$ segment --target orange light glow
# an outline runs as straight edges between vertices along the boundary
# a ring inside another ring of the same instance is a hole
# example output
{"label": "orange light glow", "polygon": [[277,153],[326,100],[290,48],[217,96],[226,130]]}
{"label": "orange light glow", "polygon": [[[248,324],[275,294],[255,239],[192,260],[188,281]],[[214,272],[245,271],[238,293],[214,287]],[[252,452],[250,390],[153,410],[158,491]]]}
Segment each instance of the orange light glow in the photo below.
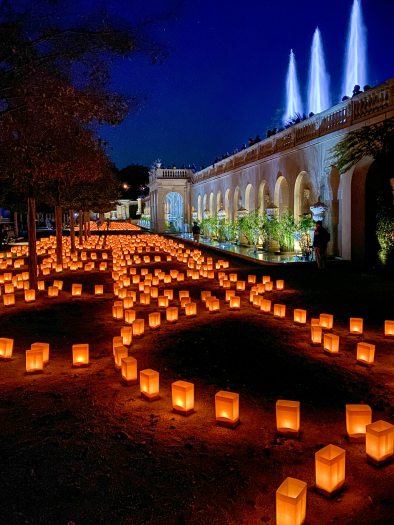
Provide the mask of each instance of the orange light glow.
{"label": "orange light glow", "polygon": [[134,357],[122,357],[121,362],[121,370],[122,380],[128,384],[134,384],[138,382],[137,367],[137,361]]}
{"label": "orange light glow", "polygon": [[278,400],[276,403],[276,416],[277,432],[282,435],[298,437],[300,429],[300,401],[284,400]]}
{"label": "orange light glow", "polygon": [[367,457],[372,463],[380,465],[393,459],[394,451],[394,425],[382,420],[366,425],[366,451]]}
{"label": "orange light glow", "polygon": [[320,314],[320,326],[324,329],[332,329],[333,327],[333,315],[324,313]]}
{"label": "orange light glow", "polygon": [[72,344],[73,366],[75,367],[88,366],[89,364],[89,344],[74,344],[73,346]]}
{"label": "orange light glow", "polygon": [[25,302],[34,302],[36,298],[35,290],[33,289],[27,289],[29,290],[25,290],[24,293]]}
{"label": "orange light glow", "polygon": [[372,410],[369,405],[361,404],[346,404],[346,428],[348,437],[351,442],[365,442],[366,430],[367,425],[371,424],[372,420]]}
{"label": "orange light glow", "polygon": [[394,336],[394,320],[385,320],[384,325],[384,335],[387,336]]}
{"label": "orange light glow", "polygon": [[43,363],[46,364],[49,362],[49,357],[50,347],[49,343],[37,342],[31,344],[31,349],[34,350],[38,350],[42,351],[43,355]]}
{"label": "orange light glow", "polygon": [[357,335],[361,335],[363,332],[363,319],[361,318],[350,318],[349,325],[349,330],[351,334]]}
{"label": "orange light glow", "polygon": [[315,453],[315,466],[316,488],[326,495],[330,495],[338,491],[343,485],[345,481],[345,450],[335,445],[330,444]]}
{"label": "orange light glow", "polygon": [[174,411],[183,415],[188,415],[194,411],[194,384],[192,383],[180,380],[172,383],[172,405]]}
{"label": "orange light glow", "polygon": [[197,304],[194,302],[190,302],[185,305],[185,315],[188,317],[192,317],[197,315]]}
{"label": "orange light glow", "polygon": [[285,317],[286,309],[286,305],[282,304],[274,304],[274,311],[273,313],[275,317],[283,318]]}
{"label": "orange light glow", "polygon": [[178,321],[178,307],[167,307],[166,310],[166,318],[167,322],[174,323]]}
{"label": "orange light glow", "polygon": [[123,345],[119,345],[115,347],[114,348],[114,356],[115,368],[119,369],[122,367],[122,363],[123,359],[128,357],[128,349]]}
{"label": "orange light glow", "polygon": [[239,309],[240,307],[241,302],[241,298],[239,296],[235,296],[235,295],[230,298],[230,309]]}
{"label": "orange light glow", "polygon": [[140,371],[140,390],[142,397],[143,397],[151,401],[159,398],[159,372],[155,371],[151,369],[147,369]]}
{"label": "orange light glow", "polygon": [[306,323],[307,311],[303,309],[294,309],[294,322],[297,324],[304,324]]}
{"label": "orange light glow", "polygon": [[335,334],[324,334],[323,340],[323,344],[324,352],[330,355],[337,354],[339,353],[339,336]]}
{"label": "orange light glow", "polygon": [[35,349],[26,350],[25,356],[26,360],[26,372],[29,373],[42,372],[44,363],[43,360],[43,350],[39,348]]}
{"label": "orange light glow", "polygon": [[322,330],[321,326],[313,325],[311,325],[311,338],[312,344],[318,345],[316,344],[319,344],[320,345],[322,341]]}
{"label": "orange light glow", "polygon": [[156,329],[160,327],[161,323],[161,316],[160,312],[151,312],[148,317],[149,321],[149,327],[152,329]]}
{"label": "orange light glow", "polygon": [[0,338],[0,358],[3,359],[11,359],[13,351],[13,349],[14,339],[8,338]]}
{"label": "orange light glow", "polygon": [[5,293],[3,296],[3,303],[5,307],[15,306],[15,294],[13,293]]}
{"label": "orange light glow", "polygon": [[133,330],[133,337],[139,337],[143,335],[144,333],[144,325],[145,327],[144,319],[137,319],[133,322],[132,326]]}
{"label": "orange light glow", "polygon": [[215,394],[215,404],[216,422],[220,425],[227,426],[233,428],[239,423],[239,395],[240,394],[226,391],[220,391]]}
{"label": "orange light glow", "polygon": [[357,361],[362,364],[368,365],[372,365],[374,361],[375,351],[375,345],[373,344],[368,343],[364,342],[359,342],[357,345]]}
{"label": "orange light glow", "polygon": [[276,525],[303,525],[306,517],[306,507],[307,485],[304,481],[289,477],[285,479],[276,492]]}
{"label": "orange light glow", "polygon": [[73,285],[72,283],[72,296],[81,296],[82,294],[82,284],[78,284],[74,283]]}

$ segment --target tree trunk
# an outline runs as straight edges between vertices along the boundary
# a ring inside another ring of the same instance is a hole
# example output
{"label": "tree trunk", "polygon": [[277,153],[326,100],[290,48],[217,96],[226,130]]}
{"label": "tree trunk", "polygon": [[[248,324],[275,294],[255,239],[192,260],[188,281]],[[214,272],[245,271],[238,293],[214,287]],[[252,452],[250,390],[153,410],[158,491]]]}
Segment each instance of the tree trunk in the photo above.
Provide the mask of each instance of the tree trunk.
{"label": "tree trunk", "polygon": [[90,237],[91,233],[90,226],[90,212],[86,212],[86,217],[87,233],[87,237]]}
{"label": "tree trunk", "polygon": [[19,236],[18,219],[18,212],[14,211],[13,215],[14,219],[14,228],[15,238],[18,238]]}
{"label": "tree trunk", "polygon": [[83,210],[82,214],[83,220],[82,218],[83,230],[83,241],[85,242],[87,239],[86,222],[86,214]]}
{"label": "tree trunk", "polygon": [[62,241],[62,207],[60,206],[55,206],[55,210],[56,232],[56,258],[57,264],[63,264]]}
{"label": "tree trunk", "polygon": [[28,236],[29,258],[28,257],[29,265],[29,285],[31,289],[37,290],[37,261],[36,238],[36,201],[34,197],[29,196],[28,199]]}
{"label": "tree trunk", "polygon": [[78,242],[80,246],[83,244],[83,237],[82,239],[83,233],[83,211],[81,210],[79,210],[79,235]]}
{"label": "tree trunk", "polygon": [[71,252],[73,255],[76,251],[75,244],[75,227],[74,214],[74,210],[72,209],[69,210],[70,222],[70,236]]}

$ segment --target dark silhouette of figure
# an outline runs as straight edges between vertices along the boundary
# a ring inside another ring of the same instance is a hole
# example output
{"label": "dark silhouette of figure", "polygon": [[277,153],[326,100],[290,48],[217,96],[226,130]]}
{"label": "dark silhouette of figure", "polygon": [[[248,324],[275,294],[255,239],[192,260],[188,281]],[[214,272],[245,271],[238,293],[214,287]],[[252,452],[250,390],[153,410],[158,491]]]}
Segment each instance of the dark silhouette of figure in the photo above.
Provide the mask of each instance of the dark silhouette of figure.
{"label": "dark silhouette of figure", "polygon": [[193,222],[192,232],[193,234],[193,240],[198,243],[199,241],[200,235],[200,231],[201,231],[199,226],[198,226],[197,222]]}
{"label": "dark silhouette of figure", "polygon": [[313,245],[315,252],[315,256],[318,269],[325,269],[326,265],[326,255],[327,245],[330,239],[330,235],[328,231],[322,226],[322,221],[316,221],[316,224],[314,232]]}
{"label": "dark silhouette of figure", "polygon": [[353,97],[358,95],[362,93],[361,89],[359,85],[355,85],[353,91],[352,97],[353,95]]}

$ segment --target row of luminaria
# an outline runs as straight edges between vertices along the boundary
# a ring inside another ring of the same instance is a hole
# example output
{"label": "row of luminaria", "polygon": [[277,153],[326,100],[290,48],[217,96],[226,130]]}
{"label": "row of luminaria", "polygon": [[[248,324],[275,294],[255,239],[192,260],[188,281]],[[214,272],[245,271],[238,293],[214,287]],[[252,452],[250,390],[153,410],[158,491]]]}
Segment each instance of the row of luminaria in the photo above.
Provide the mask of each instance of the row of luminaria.
{"label": "row of luminaria", "polygon": [[[165,311],[166,322],[173,323],[178,322],[180,309],[187,318],[198,314],[197,301],[191,299],[189,290],[180,290],[178,296],[179,306],[174,304],[174,290],[168,286],[160,294],[160,287],[174,282],[196,281],[204,278],[214,280],[225,290],[225,301],[231,310],[240,310],[242,303],[242,294],[248,293],[250,303],[264,313],[272,312],[275,318],[286,318],[286,304],[274,303],[265,297],[264,293],[285,289],[283,280],[272,282],[269,276],[264,276],[259,284],[255,275],[248,275],[247,281],[239,280],[237,274],[222,271],[229,268],[229,262],[220,258],[215,264],[211,257],[205,258],[199,250],[184,249],[183,245],[156,235],[141,235],[137,237],[108,237],[105,252],[102,238],[91,236],[76,255],[71,253],[69,239],[64,239],[62,266],[56,263],[54,238],[44,239],[38,243],[38,253],[43,257],[39,270],[40,275],[45,276],[65,270],[90,272],[94,270],[107,271],[112,260],[113,293],[117,297],[112,306],[112,317],[125,323],[118,336],[113,337],[112,349],[115,367],[120,370],[122,380],[129,385],[139,383],[141,396],[150,401],[160,397],[159,372],[151,369],[137,371],[137,360],[128,354],[133,338],[144,335],[145,320],[137,317],[136,305],[140,308],[156,304],[159,310],[149,313],[147,321],[151,329],[159,329],[162,319],[161,308]],[[367,460],[379,465],[392,459],[394,452],[394,426],[385,421],[372,421],[372,409],[367,405],[346,405],[346,427],[349,441],[365,441]],[[23,289],[25,302],[36,301],[35,289],[30,291],[27,272],[12,274],[24,266],[28,248],[17,246],[0,258],[0,269],[6,270],[0,277],[0,291],[4,306],[15,305],[15,291]],[[315,453],[315,474],[316,488],[324,494],[331,495],[341,489],[345,481],[345,450],[331,443]],[[306,520],[306,482],[288,477],[277,490],[277,524],[300,525]],[[300,430],[300,402],[292,400],[278,400],[276,404],[277,434],[289,437],[298,437]],[[311,318],[311,343],[322,345],[327,354],[339,353],[339,336],[333,333],[333,315],[322,313],[318,318]],[[217,424],[234,428],[239,424],[239,393],[220,391],[215,396],[215,412]],[[194,384],[186,381],[177,381],[172,384],[172,409],[179,414],[188,415],[194,413]],[[26,352],[26,373],[41,371],[49,361],[49,343],[36,342]],[[72,348],[72,362],[75,367],[89,365],[89,344],[75,344]],[[375,345],[360,340],[357,344],[357,361],[370,365],[374,361]],[[166,262],[176,261],[187,265],[186,273],[173,269],[167,273],[159,268],[151,269],[138,266],[162,263],[162,251]],[[200,298],[206,309],[213,313],[221,311],[220,299],[207,290],[203,290]],[[12,357],[13,339],[0,338],[0,357],[7,360]],[[361,336],[364,330],[362,318],[350,318],[348,333]],[[63,288],[63,281],[56,279],[47,289],[48,297],[58,297]],[[294,323],[306,326],[307,310],[297,308],[293,312]],[[394,336],[394,321],[385,320],[384,335]],[[82,297],[82,284],[72,283],[71,297]],[[96,284],[93,294],[104,295],[103,285]],[[39,280],[38,288],[41,293],[45,291],[45,280]]]}

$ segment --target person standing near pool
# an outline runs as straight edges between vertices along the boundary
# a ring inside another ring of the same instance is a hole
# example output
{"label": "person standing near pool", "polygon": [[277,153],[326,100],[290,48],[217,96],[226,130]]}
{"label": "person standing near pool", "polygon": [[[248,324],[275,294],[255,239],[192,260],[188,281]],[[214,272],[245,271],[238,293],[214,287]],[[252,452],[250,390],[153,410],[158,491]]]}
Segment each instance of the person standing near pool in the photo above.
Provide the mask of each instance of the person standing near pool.
{"label": "person standing near pool", "polygon": [[325,269],[326,265],[326,255],[327,245],[330,239],[330,235],[328,231],[322,226],[322,221],[318,220],[315,224],[316,224],[314,232],[313,245],[315,253],[316,261],[318,269]]}
{"label": "person standing near pool", "polygon": [[193,222],[192,232],[193,234],[193,240],[198,243],[199,241],[200,235],[200,231],[201,231],[199,226],[198,226],[197,222]]}

